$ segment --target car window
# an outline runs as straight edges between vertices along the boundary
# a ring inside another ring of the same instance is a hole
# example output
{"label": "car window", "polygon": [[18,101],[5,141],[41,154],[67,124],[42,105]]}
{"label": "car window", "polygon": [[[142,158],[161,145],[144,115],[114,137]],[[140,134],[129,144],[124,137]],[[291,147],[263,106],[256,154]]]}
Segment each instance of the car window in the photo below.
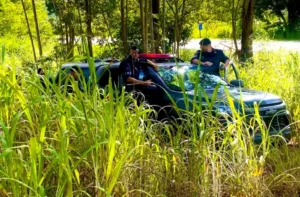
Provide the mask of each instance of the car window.
{"label": "car window", "polygon": [[171,63],[180,62],[184,62],[183,60],[176,58],[177,59],[173,58],[146,58],[149,60],[155,63]]}

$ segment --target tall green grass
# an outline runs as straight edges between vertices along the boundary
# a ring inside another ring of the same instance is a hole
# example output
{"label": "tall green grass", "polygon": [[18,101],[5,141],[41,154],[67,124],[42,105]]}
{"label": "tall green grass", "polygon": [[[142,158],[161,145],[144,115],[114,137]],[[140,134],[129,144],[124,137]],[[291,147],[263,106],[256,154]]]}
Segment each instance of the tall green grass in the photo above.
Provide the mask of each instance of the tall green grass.
{"label": "tall green grass", "polygon": [[[36,74],[24,73],[18,82],[15,77],[17,70],[13,64],[10,69],[1,69],[0,74],[1,107],[0,112],[0,194],[4,196],[195,196],[296,196],[300,189],[299,160],[298,147],[289,148],[284,142],[281,147],[271,146],[272,141],[263,127],[261,132],[266,134],[261,145],[255,145],[249,132],[250,125],[245,121],[245,117],[236,112],[226,127],[220,124],[210,110],[202,112],[199,102],[195,102],[194,111],[183,113],[180,120],[168,122],[161,122],[152,117],[156,112],[146,103],[139,105],[133,96],[121,90],[121,94],[116,94],[111,83],[105,90],[94,88],[82,93],[77,87],[73,95],[66,95],[59,86],[51,84],[46,80],[47,87],[44,91]],[[279,64],[283,69],[277,69],[271,57],[264,62],[262,54],[257,61],[261,61],[260,67],[249,65],[247,69],[241,67],[241,75],[248,87],[267,90],[278,94],[284,98],[295,119],[300,115],[292,109],[297,105],[299,97],[292,91],[298,83],[296,70],[299,66],[299,57],[286,55],[287,61]],[[251,125],[256,128],[262,125],[256,108],[254,119],[257,124]],[[285,87],[281,80],[291,80],[290,73],[294,77],[290,86]],[[268,80],[274,80],[271,86],[264,83]],[[262,70],[269,75],[260,74]],[[90,68],[94,67],[90,59]],[[228,103],[233,107],[230,98]],[[290,74],[288,78],[282,76]],[[252,78],[247,73],[251,72]],[[215,103],[209,103],[210,107]]]}
{"label": "tall green grass", "polygon": [[300,121],[300,95],[298,90],[300,86],[300,75],[298,71],[300,67],[300,57],[298,53],[294,52],[282,51],[276,52],[261,52],[254,56],[254,64],[251,64],[244,67],[239,66],[240,70],[240,75],[242,79],[247,83],[247,87],[251,88],[270,92],[280,96],[285,102],[292,116],[294,121]]}

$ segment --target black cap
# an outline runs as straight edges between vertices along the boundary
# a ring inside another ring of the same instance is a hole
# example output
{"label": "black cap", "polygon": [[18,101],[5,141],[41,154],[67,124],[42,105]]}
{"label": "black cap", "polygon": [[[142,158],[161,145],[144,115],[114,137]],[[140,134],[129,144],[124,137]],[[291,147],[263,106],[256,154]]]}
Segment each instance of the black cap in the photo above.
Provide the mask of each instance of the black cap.
{"label": "black cap", "polygon": [[131,49],[131,50],[135,50],[135,51],[139,52],[139,50],[136,46],[132,46]]}
{"label": "black cap", "polygon": [[211,44],[211,43],[210,39],[206,38],[202,39],[199,43],[202,47],[203,46]]}

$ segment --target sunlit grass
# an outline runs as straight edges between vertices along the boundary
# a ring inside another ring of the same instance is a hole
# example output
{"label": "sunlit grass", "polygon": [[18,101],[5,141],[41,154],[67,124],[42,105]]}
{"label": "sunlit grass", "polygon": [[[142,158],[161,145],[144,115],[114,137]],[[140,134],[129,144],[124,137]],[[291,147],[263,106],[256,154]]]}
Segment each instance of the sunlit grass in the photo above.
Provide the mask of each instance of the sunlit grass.
{"label": "sunlit grass", "polygon": [[231,27],[231,23],[219,22],[217,21],[213,22],[209,21],[204,23],[203,24],[201,32],[199,30],[198,24],[194,24],[193,29],[192,36],[190,37],[199,39],[199,37],[204,38],[204,37],[213,38],[231,38],[231,33],[232,29]]}
{"label": "sunlit grass", "polygon": [[[10,73],[7,68],[0,71],[1,108],[0,113],[0,194],[10,196],[285,196],[297,196],[300,186],[299,161],[300,163],[299,147],[289,147],[283,142],[281,146],[271,145],[272,141],[267,134],[267,130],[261,129],[266,134],[261,144],[255,145],[249,132],[250,125],[246,123],[245,117],[236,113],[225,127],[220,124],[210,111],[201,111],[199,106],[195,106],[193,111],[183,113],[180,121],[162,122],[155,120],[152,108],[146,103],[138,105],[131,95],[123,91],[119,94],[114,93],[111,83],[104,91],[94,87],[84,93],[75,88],[75,94],[66,96],[59,87],[46,81],[47,89],[43,89],[36,75],[25,72],[17,82],[15,77],[16,69],[13,64]],[[271,92],[283,97],[295,121],[299,120],[299,97],[297,90],[300,86],[298,78],[299,56],[295,54],[288,54],[282,57],[271,54],[260,54],[255,60],[256,64],[243,68],[239,66],[241,76],[247,87]],[[261,122],[256,107],[255,121],[259,126]],[[229,98],[229,104],[233,107]]]}

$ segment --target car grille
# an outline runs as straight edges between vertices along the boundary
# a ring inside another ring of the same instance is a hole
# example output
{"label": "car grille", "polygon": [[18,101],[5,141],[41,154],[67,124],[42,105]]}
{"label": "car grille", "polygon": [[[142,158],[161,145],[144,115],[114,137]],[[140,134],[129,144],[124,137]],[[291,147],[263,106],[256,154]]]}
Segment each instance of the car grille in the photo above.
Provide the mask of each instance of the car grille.
{"label": "car grille", "polygon": [[270,128],[270,130],[279,130],[283,129],[287,126],[289,125],[289,120],[286,114],[281,114],[271,117],[262,117],[265,124],[267,128]]}

